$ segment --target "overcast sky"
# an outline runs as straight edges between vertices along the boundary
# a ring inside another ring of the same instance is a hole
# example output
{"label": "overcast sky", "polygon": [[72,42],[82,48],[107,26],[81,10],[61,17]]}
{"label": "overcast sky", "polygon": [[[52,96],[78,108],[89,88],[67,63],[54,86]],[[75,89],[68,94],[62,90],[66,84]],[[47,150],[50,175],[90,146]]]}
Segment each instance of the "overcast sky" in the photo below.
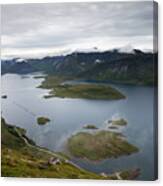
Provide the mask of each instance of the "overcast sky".
{"label": "overcast sky", "polygon": [[62,53],[67,53],[76,50],[87,50],[96,47],[100,50],[106,50],[119,47],[126,46],[127,49],[133,47],[141,49],[153,49],[153,6],[152,2],[104,2],[102,3],[74,3],[32,4],[10,5],[2,5],[2,57],[40,57],[48,55],[56,55]]}

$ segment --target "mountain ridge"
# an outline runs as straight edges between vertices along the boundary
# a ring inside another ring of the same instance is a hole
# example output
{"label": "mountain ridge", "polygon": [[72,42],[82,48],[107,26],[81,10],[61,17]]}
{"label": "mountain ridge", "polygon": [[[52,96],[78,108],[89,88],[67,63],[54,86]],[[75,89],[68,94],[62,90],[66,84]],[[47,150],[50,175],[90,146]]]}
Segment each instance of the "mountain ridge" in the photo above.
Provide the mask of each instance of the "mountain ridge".
{"label": "mountain ridge", "polygon": [[70,54],[58,56],[54,56],[52,57],[48,56],[41,59],[25,59],[24,61],[17,58],[8,61],[6,60],[1,63],[2,74],[7,73],[18,73],[22,74],[25,73],[29,73],[38,71],[42,71],[47,74],[54,75],[69,76],[77,78],[102,81],[105,80],[109,81],[110,80],[114,82],[120,82],[129,84],[133,84],[154,85],[157,78],[157,76],[155,72],[157,68],[157,53],[146,52],[140,51],[142,50],[134,49],[132,53],[124,52],[119,52],[117,48],[113,50],[100,52],[99,51],[89,52],[74,52]]}

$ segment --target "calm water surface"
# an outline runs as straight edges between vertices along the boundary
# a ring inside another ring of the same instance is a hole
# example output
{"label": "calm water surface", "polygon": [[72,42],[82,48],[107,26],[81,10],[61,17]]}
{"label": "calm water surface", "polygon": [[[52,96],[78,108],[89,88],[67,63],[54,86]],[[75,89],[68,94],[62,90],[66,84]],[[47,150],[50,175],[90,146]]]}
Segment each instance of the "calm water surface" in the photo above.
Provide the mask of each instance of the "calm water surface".
{"label": "calm water surface", "polygon": [[[108,159],[95,163],[84,160],[74,158],[73,161],[85,169],[99,173],[103,172],[110,173],[119,170],[137,168],[141,168],[141,174],[138,179],[152,180],[154,177],[154,154],[153,135],[154,121],[153,113],[154,93],[154,89],[150,87],[119,85],[113,85],[126,95],[128,99],[112,101],[96,100],[78,99],[58,98],[44,99],[42,96],[48,94],[48,90],[36,88],[40,84],[43,79],[34,79],[34,74],[27,75],[25,76],[13,74],[6,74],[2,76],[2,94],[8,95],[7,99],[2,99],[2,115],[6,120],[9,123],[25,128],[27,131],[27,135],[35,141],[37,145],[43,146],[55,151],[65,151],[65,145],[68,137],[77,132],[83,130],[82,127],[86,124],[94,124],[101,129],[106,129],[108,125],[106,120],[122,117],[128,121],[128,125],[121,129],[123,133],[131,143],[139,147],[140,152],[129,156],[125,156],[115,159]],[[39,126],[36,121],[38,116],[46,116],[51,119],[51,122],[44,126]]]}

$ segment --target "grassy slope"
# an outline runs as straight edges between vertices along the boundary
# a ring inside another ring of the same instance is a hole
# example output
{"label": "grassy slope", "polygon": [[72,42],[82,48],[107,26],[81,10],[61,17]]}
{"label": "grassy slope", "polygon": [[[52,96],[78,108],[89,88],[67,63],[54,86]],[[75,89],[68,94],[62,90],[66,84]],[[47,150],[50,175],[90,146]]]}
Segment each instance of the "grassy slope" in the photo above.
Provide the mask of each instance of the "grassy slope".
{"label": "grassy slope", "polygon": [[68,148],[72,155],[82,158],[86,158],[90,160],[99,160],[107,158],[118,157],[124,155],[128,155],[130,154],[138,151],[138,148],[133,145],[129,143],[123,138],[121,134],[108,131],[99,131],[95,133],[80,132],[68,139]]}
{"label": "grassy slope", "polygon": [[[2,177],[22,177],[45,178],[63,178],[68,179],[66,178],[73,179],[111,179],[115,180],[120,179],[135,179],[139,174],[139,172],[137,173],[137,170],[125,170],[118,172],[113,173],[115,174],[105,175],[107,174],[100,175],[87,171],[76,166],[69,161],[67,157],[61,153],[55,153],[46,149],[36,146],[33,141],[32,141],[25,136],[25,130],[17,127],[6,124],[4,118],[1,121],[1,129],[2,133],[1,138],[1,173]],[[55,157],[59,159],[61,163],[56,165],[51,165],[47,163],[51,157]],[[137,174],[136,176],[135,177],[135,172]]]}
{"label": "grassy slope", "polygon": [[40,87],[41,88],[52,89],[50,93],[50,95],[44,97],[46,98],[53,97],[53,96],[60,97],[76,98],[95,99],[121,99],[125,98],[125,96],[117,90],[109,86],[99,85],[88,84],[70,85],[62,85],[61,83],[65,80],[63,77],[49,76],[45,78],[45,79]]}
{"label": "grassy slope", "polygon": [[[27,142],[28,140],[29,145],[26,144],[24,140],[20,138],[21,137],[17,134],[19,133],[25,137],[25,131],[22,129],[8,125],[5,122],[3,118],[1,122],[2,130],[2,176],[15,177],[35,177],[58,178],[74,178],[103,179],[107,179],[104,177],[87,171],[79,168],[75,166],[69,162],[65,161],[66,159],[65,157],[60,154],[54,153],[45,149],[35,146],[26,136]],[[42,165],[46,164],[51,157],[58,157],[61,161],[62,163],[58,165],[49,165],[45,168],[41,168]],[[108,180],[110,178],[108,177],[107,177]]]}

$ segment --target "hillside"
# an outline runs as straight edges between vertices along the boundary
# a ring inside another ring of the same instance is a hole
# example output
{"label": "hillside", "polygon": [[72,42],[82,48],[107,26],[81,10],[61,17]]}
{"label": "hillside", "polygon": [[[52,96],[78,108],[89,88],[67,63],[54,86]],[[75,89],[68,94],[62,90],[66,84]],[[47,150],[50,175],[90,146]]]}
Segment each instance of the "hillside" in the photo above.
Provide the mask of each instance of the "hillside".
{"label": "hillside", "polygon": [[90,80],[109,81],[121,83],[130,84],[132,84],[153,85],[157,75],[156,76],[155,69],[156,69],[155,65],[154,56],[151,54],[137,53],[134,55],[129,55],[123,58],[118,59],[114,60],[111,60],[107,63],[101,63],[96,65],[90,70],[88,70],[80,74],[79,73],[79,77],[83,78],[83,77]]}
{"label": "hillside", "polygon": [[139,170],[125,170],[108,175],[104,173],[98,174],[85,170],[72,163],[68,157],[62,153],[53,152],[47,149],[36,146],[36,144],[26,136],[26,131],[23,129],[12,125],[8,125],[2,117],[1,122],[1,165],[2,171],[1,173],[2,177],[21,177],[44,178],[53,178],[86,179],[135,179],[138,175]]}
{"label": "hillside", "polygon": [[[7,176],[12,177],[26,177],[61,178],[80,178],[104,179],[104,177],[100,175],[95,174],[80,168],[71,163],[68,159],[61,155],[39,147],[25,135],[25,130],[17,127],[6,124],[5,120],[2,118],[1,122],[2,128],[2,176],[5,177]],[[57,159],[57,163],[53,162],[52,159]]]}

